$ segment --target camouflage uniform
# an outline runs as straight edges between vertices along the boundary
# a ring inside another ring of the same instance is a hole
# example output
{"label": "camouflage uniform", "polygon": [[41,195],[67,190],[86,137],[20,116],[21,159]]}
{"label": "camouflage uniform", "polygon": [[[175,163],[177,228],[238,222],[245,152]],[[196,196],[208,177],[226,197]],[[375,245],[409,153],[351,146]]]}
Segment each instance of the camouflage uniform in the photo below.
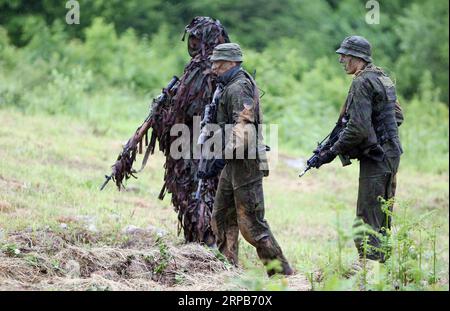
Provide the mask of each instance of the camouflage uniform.
{"label": "camouflage uniform", "polygon": [[[403,152],[398,133],[398,127],[404,118],[397,101],[395,87],[390,78],[379,68],[373,65],[370,56],[370,45],[364,38],[355,36],[345,39],[337,53],[347,54],[362,58],[368,63],[364,69],[356,73],[347,97],[342,117],[347,123],[337,142],[331,148],[333,153],[359,159],[360,163],[360,172],[356,219],[354,225],[355,229],[362,224],[368,224],[376,233],[385,234],[385,229],[391,226],[390,219],[382,210],[382,205],[379,197],[388,200],[394,198],[396,187],[396,176],[400,160],[400,156]],[[369,249],[366,255],[369,259],[384,261],[386,256],[380,249],[380,239],[374,234],[368,234],[368,240]],[[363,243],[360,235],[355,235],[355,244],[360,255],[363,256]],[[359,55],[354,55],[351,44],[359,45]],[[361,49],[361,45],[367,48],[367,50]]]}
{"label": "camouflage uniform", "polygon": [[[262,179],[265,174],[260,168],[261,159],[248,156],[241,160],[235,156],[232,160],[228,160],[220,175],[219,182],[214,204],[212,226],[217,238],[219,250],[234,264],[238,264],[238,239],[239,231],[248,242],[256,248],[259,258],[266,264],[275,259],[280,261],[283,273],[291,275],[292,271],[271,231],[267,222],[264,218],[264,200]],[[258,124],[262,124],[262,114],[259,108],[259,99],[257,87],[252,77],[239,66],[235,66],[218,79],[223,88],[217,111],[217,122],[222,128],[227,124],[233,124],[232,134],[225,143],[225,154],[229,152],[237,154],[239,149],[249,152],[249,148],[255,147],[250,140],[245,138],[245,130],[249,129],[246,125],[257,125],[249,128],[256,130]],[[229,43],[217,46],[214,51],[212,60],[216,59],[214,54],[217,50],[238,49],[240,54],[240,49],[238,45]],[[262,135],[254,133],[249,133],[249,137],[258,137],[261,143]],[[272,269],[268,271],[269,276],[276,272]]]}

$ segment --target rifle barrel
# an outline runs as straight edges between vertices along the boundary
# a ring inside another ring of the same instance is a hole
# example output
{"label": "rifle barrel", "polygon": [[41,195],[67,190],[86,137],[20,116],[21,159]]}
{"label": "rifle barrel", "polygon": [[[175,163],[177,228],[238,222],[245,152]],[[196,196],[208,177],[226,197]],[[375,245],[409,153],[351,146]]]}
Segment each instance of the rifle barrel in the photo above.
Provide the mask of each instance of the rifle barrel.
{"label": "rifle barrel", "polygon": [[299,176],[300,177],[302,177],[311,167],[312,166],[308,166],[303,170],[304,171],[300,173]]}
{"label": "rifle barrel", "polygon": [[102,191],[105,187],[112,177],[112,173],[110,176],[106,175],[105,176],[106,179],[100,188],[100,191]]}

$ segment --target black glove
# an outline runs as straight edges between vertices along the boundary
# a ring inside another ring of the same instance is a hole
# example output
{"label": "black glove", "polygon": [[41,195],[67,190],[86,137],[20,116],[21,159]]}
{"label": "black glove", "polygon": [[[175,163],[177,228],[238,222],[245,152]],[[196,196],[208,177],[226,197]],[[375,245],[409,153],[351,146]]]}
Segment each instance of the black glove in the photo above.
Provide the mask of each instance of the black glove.
{"label": "black glove", "polygon": [[332,162],[336,157],[337,155],[336,153],[331,150],[333,149],[328,149],[330,150],[323,151],[318,154],[318,166]]}
{"label": "black glove", "polygon": [[214,159],[209,161],[212,161],[206,165],[205,171],[201,170],[200,169],[197,173],[197,177],[200,179],[209,179],[214,177],[218,175],[221,171],[225,165],[225,160],[221,159]]}

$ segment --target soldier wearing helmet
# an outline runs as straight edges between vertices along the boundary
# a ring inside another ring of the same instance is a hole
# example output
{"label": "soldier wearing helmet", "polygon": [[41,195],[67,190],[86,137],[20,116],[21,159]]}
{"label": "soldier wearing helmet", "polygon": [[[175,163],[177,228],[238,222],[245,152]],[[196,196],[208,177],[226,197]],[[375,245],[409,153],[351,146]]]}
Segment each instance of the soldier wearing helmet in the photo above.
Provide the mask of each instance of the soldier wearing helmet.
{"label": "soldier wearing helmet", "polygon": [[[403,152],[399,137],[398,128],[404,118],[397,100],[395,86],[391,79],[378,67],[373,64],[371,44],[362,36],[351,36],[344,39],[336,53],[339,54],[339,61],[343,66],[346,73],[354,76],[346,101],[341,111],[339,122],[345,123],[345,127],[339,137],[338,141],[328,150],[320,154],[319,160],[322,164],[329,163],[338,155],[360,160],[360,173],[356,217],[354,224],[355,234],[354,240],[360,256],[379,261],[384,262],[389,255],[389,249],[381,244],[382,237],[391,226],[390,214],[383,211],[381,198],[389,202],[386,206],[392,211],[393,203],[396,187],[396,176],[400,161],[400,157]],[[366,244],[364,236],[368,239]]]}
{"label": "soldier wearing helmet", "polygon": [[227,43],[216,46],[211,57],[212,65],[212,70],[218,78],[219,86],[222,90],[217,109],[217,122],[223,130],[227,125],[232,125],[232,130],[229,136],[224,133],[225,141],[223,158],[227,161],[220,161],[212,166],[212,170],[200,177],[213,177],[221,171],[213,211],[212,227],[216,235],[219,249],[233,264],[238,265],[238,236],[240,231],[246,241],[255,247],[258,255],[264,264],[277,260],[280,265],[278,269],[274,267],[267,268],[268,275],[280,272],[289,276],[293,271],[273,235],[267,222],[264,218],[264,203],[262,178],[267,175],[267,167],[263,164],[265,156],[251,158],[250,154],[261,154],[259,146],[262,146],[262,135],[257,129],[262,122],[262,115],[260,107],[258,89],[254,80],[241,66],[243,58],[240,46],[235,43]]}

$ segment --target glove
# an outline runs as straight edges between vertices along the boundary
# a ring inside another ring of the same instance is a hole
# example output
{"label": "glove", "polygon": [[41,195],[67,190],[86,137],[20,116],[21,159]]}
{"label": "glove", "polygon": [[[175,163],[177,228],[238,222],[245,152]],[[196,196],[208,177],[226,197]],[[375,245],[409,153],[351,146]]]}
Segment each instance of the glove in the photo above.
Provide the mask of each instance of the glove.
{"label": "glove", "polygon": [[324,164],[330,163],[331,162],[336,158],[337,154],[331,149],[323,151],[318,154],[318,167]]}
{"label": "glove", "polygon": [[197,177],[200,179],[209,179],[214,177],[218,175],[221,171],[225,165],[225,160],[221,159],[213,159],[211,164],[207,165],[205,171],[201,170],[200,169],[197,173]]}

